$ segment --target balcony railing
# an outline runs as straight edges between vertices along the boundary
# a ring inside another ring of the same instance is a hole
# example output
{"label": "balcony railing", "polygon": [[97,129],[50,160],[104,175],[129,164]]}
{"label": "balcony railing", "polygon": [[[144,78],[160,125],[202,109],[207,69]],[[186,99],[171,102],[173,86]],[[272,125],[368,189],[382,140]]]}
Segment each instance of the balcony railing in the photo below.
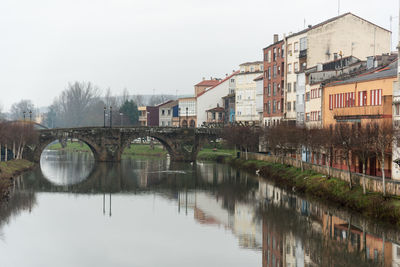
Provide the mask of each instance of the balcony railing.
{"label": "balcony railing", "polygon": [[303,50],[301,50],[299,54],[299,58],[303,58],[307,57],[307,49]]}

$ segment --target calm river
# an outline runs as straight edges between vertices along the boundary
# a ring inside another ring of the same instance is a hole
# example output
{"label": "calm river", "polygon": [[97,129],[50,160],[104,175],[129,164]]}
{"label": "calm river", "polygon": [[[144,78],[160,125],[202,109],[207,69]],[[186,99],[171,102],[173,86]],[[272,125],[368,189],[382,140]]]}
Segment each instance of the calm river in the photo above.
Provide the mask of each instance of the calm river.
{"label": "calm river", "polygon": [[277,266],[400,266],[400,236],[397,232],[383,228],[346,211],[330,208],[320,203],[311,201],[280,189],[270,182],[221,164],[200,162],[193,164],[171,162],[167,159],[153,158],[126,158],[119,164],[96,164],[90,154],[47,151],[43,153],[40,167],[16,179],[10,201],[0,207],[0,266],[12,267],[25,266],[175,266]]}

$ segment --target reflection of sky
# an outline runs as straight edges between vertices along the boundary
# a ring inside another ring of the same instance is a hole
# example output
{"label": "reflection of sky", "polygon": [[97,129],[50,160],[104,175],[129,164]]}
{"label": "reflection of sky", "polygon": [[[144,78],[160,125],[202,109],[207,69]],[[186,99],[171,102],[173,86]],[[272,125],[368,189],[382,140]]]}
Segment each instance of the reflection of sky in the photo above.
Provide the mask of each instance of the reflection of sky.
{"label": "reflection of sky", "polygon": [[[236,237],[223,228],[205,228],[195,222],[192,209],[187,216],[178,216],[177,204],[157,195],[124,195],[120,194],[112,195],[112,217],[102,215],[103,195],[72,195],[68,194],[38,193],[37,198],[37,207],[30,213],[23,213],[12,223],[4,227],[5,238],[4,242],[0,242],[0,258],[1,266],[32,266],[261,266],[261,259],[260,252],[240,249],[237,244]],[[109,196],[106,195],[106,211],[109,209]]]}
{"label": "reflection of sky", "polygon": [[61,151],[49,150],[45,150],[42,154],[40,164],[43,175],[47,180],[56,185],[69,185],[76,184],[86,179],[89,175],[93,168],[94,164],[94,159],[91,153],[72,153]]}

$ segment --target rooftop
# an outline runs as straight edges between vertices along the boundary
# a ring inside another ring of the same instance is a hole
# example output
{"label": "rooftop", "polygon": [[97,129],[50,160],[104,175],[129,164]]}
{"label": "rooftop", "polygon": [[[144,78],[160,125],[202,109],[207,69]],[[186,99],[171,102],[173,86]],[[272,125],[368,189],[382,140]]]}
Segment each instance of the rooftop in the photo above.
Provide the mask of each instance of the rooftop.
{"label": "rooftop", "polygon": [[204,86],[211,87],[217,85],[220,81],[221,80],[213,79],[211,80],[204,80],[195,85],[196,86]]}
{"label": "rooftop", "polygon": [[227,81],[234,76],[238,74],[239,74],[240,71],[237,71],[228,76],[224,79],[218,84],[199,94],[197,97],[199,97],[204,94],[208,92],[216,87],[221,84],[222,84]]}
{"label": "rooftop", "polygon": [[240,66],[247,66],[254,65],[263,64],[263,61],[256,61],[252,62],[246,62],[239,65]]}

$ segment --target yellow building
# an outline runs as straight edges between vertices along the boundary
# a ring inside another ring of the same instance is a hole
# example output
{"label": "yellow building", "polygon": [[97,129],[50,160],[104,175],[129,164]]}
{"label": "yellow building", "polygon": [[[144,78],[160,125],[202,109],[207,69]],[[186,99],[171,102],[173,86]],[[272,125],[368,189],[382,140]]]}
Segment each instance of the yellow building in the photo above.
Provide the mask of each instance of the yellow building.
{"label": "yellow building", "polygon": [[372,121],[390,120],[392,119],[392,101],[393,83],[397,78],[397,61],[387,66],[366,74],[363,74],[347,80],[335,82],[326,85],[323,91],[323,109],[322,114],[324,126],[334,125],[339,122],[349,122],[365,124]]}

